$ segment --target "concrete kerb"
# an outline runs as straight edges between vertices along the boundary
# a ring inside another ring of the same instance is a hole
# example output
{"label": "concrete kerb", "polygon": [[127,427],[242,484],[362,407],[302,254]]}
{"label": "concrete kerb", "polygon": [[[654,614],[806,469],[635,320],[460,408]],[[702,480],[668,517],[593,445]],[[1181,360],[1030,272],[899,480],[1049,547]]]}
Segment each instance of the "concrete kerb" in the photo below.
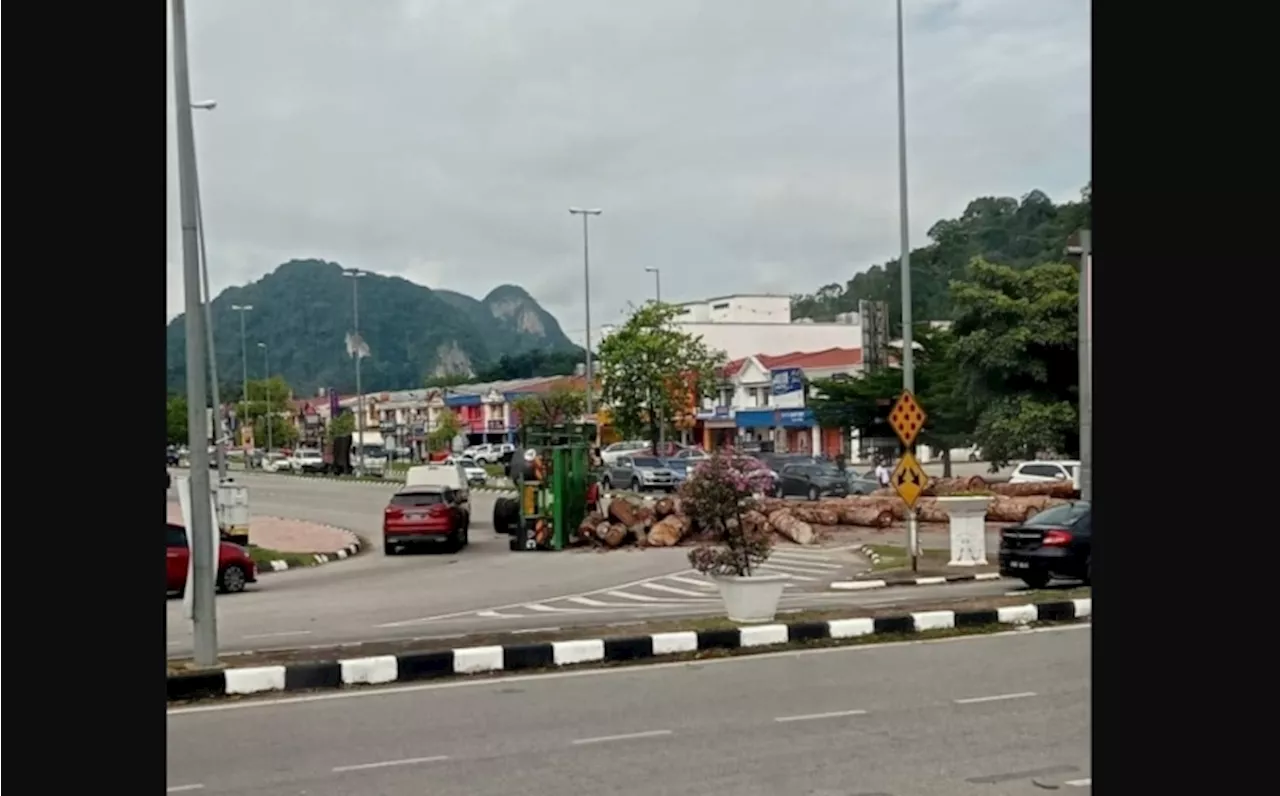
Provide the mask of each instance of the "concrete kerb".
{"label": "concrete kerb", "polygon": [[276,572],[285,571],[291,569],[308,568],[356,556],[367,544],[358,536],[357,541],[337,551],[327,554],[317,553],[313,555],[314,565],[290,565],[286,560],[271,560],[259,568],[260,573]]}
{"label": "concrete kerb", "polygon": [[[866,579],[842,581],[836,581],[829,584],[830,590],[845,591],[856,591],[905,586],[927,586],[954,583],[997,580],[1002,577],[999,573],[987,572],[988,573],[953,574],[938,576],[883,579]],[[856,550],[874,565],[879,563],[881,558],[870,545],[863,545]]]}
{"label": "concrete kerb", "polygon": [[168,701],[189,700],[235,695],[327,689],[579,665],[609,663],[664,662],[667,656],[715,650],[752,649],[770,651],[785,645],[822,640],[835,640],[998,625],[1025,626],[1035,623],[1072,622],[1088,619],[1092,612],[1092,598],[969,611],[936,610],[876,618],[864,617],[823,621],[766,624],[723,629],[659,633],[646,635],[461,648],[298,664],[230,668],[208,672],[172,674],[167,679]]}

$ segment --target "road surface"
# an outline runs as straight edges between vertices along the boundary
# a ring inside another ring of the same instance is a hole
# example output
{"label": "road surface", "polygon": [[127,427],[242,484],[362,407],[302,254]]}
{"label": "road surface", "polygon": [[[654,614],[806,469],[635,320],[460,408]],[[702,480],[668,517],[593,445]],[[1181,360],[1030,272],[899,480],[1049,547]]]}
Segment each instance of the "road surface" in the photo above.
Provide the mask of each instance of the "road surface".
{"label": "road surface", "polygon": [[[621,550],[604,553],[582,550],[553,553],[511,553],[505,536],[491,530],[492,496],[474,493],[470,547],[458,554],[427,553],[386,557],[380,548],[381,513],[394,486],[243,473],[253,512],[325,523],[353,530],[372,542],[372,550],[355,558],[317,568],[266,574],[247,593],[217,597],[220,647],[226,651],[335,644],[468,633],[636,621],[644,618],[686,616],[722,612],[719,598],[698,574],[688,569],[686,549]],[[849,551],[778,546],[767,568],[788,577],[790,585],[781,607],[785,610],[853,605],[884,605],[943,596],[999,595],[1013,586],[1007,581],[950,587],[921,587],[854,594],[829,592],[826,585],[865,569],[865,562]],[[169,599],[166,612],[168,655],[185,656],[191,652],[191,629],[179,599]]]}
{"label": "road surface", "polygon": [[167,766],[168,792],[265,796],[420,796],[563,796],[572,792],[600,796],[965,796],[1035,796],[1048,784],[1068,794],[1090,792],[1090,632],[1086,626],[932,642],[831,649],[709,661],[426,685],[170,710],[168,715]]}

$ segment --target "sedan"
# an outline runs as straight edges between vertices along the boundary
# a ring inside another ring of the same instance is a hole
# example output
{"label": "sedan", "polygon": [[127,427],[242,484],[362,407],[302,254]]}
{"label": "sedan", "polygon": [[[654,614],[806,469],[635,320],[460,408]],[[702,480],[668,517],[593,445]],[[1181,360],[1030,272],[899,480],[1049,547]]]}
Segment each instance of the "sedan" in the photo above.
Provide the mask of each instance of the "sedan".
{"label": "sedan", "polygon": [[1020,524],[1001,530],[999,553],[999,570],[1001,575],[1021,579],[1031,588],[1044,588],[1055,576],[1081,580],[1087,584],[1091,582],[1091,507],[1087,501],[1074,501],[1047,509]]}
{"label": "sedan", "polygon": [[804,496],[811,500],[817,500],[823,496],[845,497],[849,492],[849,484],[844,473],[832,465],[810,460],[804,463],[785,464],[780,471],[780,479],[779,484],[781,496],[795,495]]}
{"label": "sedan", "polygon": [[[245,547],[221,540],[218,551],[218,565],[215,584],[221,593],[234,593],[243,591],[247,584],[256,582],[256,566]],[[166,540],[167,556],[166,561],[167,591],[181,594],[185,591],[190,555],[186,527],[168,522],[166,529]]]}

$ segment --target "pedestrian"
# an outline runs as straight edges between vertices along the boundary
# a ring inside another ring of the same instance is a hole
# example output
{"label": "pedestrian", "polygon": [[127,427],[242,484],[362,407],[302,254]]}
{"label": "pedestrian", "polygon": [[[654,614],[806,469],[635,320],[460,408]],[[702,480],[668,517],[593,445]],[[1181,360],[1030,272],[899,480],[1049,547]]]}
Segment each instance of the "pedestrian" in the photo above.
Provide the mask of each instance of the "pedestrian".
{"label": "pedestrian", "polygon": [[878,459],[874,472],[877,481],[881,487],[889,487],[891,475],[887,467],[884,459]]}

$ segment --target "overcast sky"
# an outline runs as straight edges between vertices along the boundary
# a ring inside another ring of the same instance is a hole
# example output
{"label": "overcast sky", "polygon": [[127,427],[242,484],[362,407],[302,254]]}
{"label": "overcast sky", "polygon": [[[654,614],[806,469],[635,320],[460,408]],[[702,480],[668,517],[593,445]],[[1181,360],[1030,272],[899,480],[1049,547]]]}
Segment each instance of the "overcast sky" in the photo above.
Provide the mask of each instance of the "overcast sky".
{"label": "overcast sky", "polygon": [[[216,98],[219,106],[195,117],[213,291],[259,278],[287,259],[317,257],[479,296],[505,281],[523,285],[578,339],[584,327],[581,223],[566,212],[570,205],[604,208],[591,227],[593,326],[614,321],[654,288],[645,266],[661,267],[664,300],[690,300],[734,292],[809,292],[894,256],[898,251],[894,3],[884,0],[187,0],[193,98]],[[1083,0],[906,0],[906,62],[912,240],[918,246],[935,220],[956,215],[978,195],[1021,195],[1037,187],[1058,201],[1074,198],[1090,176],[1090,46],[1088,4]],[[181,262],[170,68],[167,318],[182,311]]]}

